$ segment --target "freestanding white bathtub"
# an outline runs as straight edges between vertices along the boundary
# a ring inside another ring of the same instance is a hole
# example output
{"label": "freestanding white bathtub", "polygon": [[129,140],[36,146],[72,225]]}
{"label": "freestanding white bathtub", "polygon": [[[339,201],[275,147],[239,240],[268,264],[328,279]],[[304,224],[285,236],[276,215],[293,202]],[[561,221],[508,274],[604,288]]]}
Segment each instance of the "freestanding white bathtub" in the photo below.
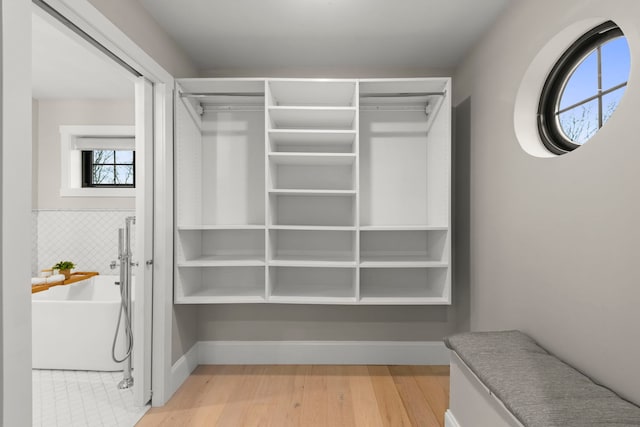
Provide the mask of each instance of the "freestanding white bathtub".
{"label": "freestanding white bathtub", "polygon": [[[122,363],[117,363],[112,360],[112,344],[120,308],[120,288],[113,283],[119,280],[119,276],[98,275],[87,280],[64,286],[57,286],[32,295],[32,368],[37,369],[52,369],[114,371],[123,369]],[[116,355],[120,359],[124,354],[124,316],[121,322]]]}

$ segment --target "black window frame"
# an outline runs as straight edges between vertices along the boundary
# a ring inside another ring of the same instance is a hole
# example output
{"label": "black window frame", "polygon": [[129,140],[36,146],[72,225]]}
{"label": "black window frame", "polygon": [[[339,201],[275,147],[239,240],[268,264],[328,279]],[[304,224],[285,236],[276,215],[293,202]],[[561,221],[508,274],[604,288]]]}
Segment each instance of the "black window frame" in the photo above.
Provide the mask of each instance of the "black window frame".
{"label": "black window frame", "polygon": [[[98,150],[82,150],[81,154],[82,162],[82,188],[135,188],[136,181],[135,150],[131,149],[130,150],[114,149],[102,149]],[[114,151],[113,159],[113,163],[100,163],[100,165],[114,166],[114,175],[116,170],[116,166],[126,166],[133,165],[133,184],[117,184],[119,183],[102,184],[93,182],[93,167],[97,164],[93,162],[94,157],[93,155],[94,151]],[[127,163],[117,163],[115,153],[118,151],[131,151],[133,155],[133,159],[131,164]]]}
{"label": "black window frame", "polygon": [[[598,103],[598,130],[603,126],[603,115],[602,100],[604,96],[626,86],[628,81],[613,87],[603,90],[601,72],[601,56],[600,47],[612,39],[625,36],[622,31],[613,21],[607,21],[586,33],[569,47],[554,66],[547,78],[543,87],[538,108],[537,117],[538,131],[544,146],[551,152],[558,155],[570,152],[582,145],[575,143],[566,136],[560,125],[559,115],[564,112],[597,99]],[[586,57],[591,54],[594,50],[598,50],[598,93],[560,110],[559,105],[565,87],[573,73]]]}

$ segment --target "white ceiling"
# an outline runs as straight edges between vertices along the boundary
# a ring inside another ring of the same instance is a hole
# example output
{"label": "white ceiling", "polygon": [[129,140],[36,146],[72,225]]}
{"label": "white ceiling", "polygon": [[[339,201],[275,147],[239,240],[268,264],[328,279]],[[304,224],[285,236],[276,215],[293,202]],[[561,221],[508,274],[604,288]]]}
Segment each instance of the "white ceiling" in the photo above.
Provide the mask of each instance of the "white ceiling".
{"label": "white ceiling", "polygon": [[247,72],[278,69],[369,70],[373,73],[403,69],[452,69],[458,65],[472,46],[491,25],[510,0],[215,0],[138,0],[189,55],[199,68],[205,70],[238,70]]}
{"label": "white ceiling", "polygon": [[50,22],[50,18],[45,18],[34,12],[32,16],[32,83],[33,97],[37,99],[128,99],[134,97],[134,84],[128,77],[127,72],[114,62],[96,49],[88,47],[87,43],[79,41],[75,34],[69,34],[69,30],[58,28],[59,24],[54,25]]}

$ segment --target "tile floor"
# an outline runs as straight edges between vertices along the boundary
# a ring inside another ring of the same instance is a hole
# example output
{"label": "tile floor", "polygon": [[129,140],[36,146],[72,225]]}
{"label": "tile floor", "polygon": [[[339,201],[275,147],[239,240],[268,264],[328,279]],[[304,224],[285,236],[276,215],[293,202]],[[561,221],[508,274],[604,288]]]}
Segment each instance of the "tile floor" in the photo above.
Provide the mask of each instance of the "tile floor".
{"label": "tile floor", "polygon": [[32,370],[33,386],[33,426],[44,427],[133,427],[149,408],[147,407],[137,407],[133,405],[133,389],[123,390],[118,390],[116,386],[122,378],[122,372],[67,371],[59,370]]}

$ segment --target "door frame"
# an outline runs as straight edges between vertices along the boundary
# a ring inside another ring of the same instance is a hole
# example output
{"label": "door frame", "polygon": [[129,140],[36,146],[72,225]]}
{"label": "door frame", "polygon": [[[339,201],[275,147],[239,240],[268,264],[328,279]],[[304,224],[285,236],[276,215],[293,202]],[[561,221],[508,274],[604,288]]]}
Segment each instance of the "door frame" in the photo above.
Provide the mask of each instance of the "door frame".
{"label": "door frame", "polygon": [[173,287],[173,106],[174,77],[86,0],[46,0],[47,4],[111,52],[118,58],[137,71],[153,84],[154,92],[154,182],[152,186],[154,193],[154,242],[152,272],[154,278],[152,310],[152,406],[163,406],[170,397],[171,346]]}
{"label": "door frame", "polygon": [[[2,104],[0,108],[0,129],[2,136],[0,148],[1,175],[0,180],[0,205],[2,216],[2,247],[0,251],[0,375],[2,382],[0,393],[0,425],[30,425],[32,406],[23,404],[32,399],[31,378],[31,295],[26,286],[30,276],[31,192],[31,136],[31,94],[30,67],[32,2],[0,0],[0,42],[2,46],[0,65]],[[152,406],[162,406],[170,397],[172,306],[173,250],[173,77],[86,0],[46,0],[47,4],[69,21],[153,83],[154,91],[154,155],[155,182],[153,186],[155,212],[153,274],[154,278],[152,336]]]}

